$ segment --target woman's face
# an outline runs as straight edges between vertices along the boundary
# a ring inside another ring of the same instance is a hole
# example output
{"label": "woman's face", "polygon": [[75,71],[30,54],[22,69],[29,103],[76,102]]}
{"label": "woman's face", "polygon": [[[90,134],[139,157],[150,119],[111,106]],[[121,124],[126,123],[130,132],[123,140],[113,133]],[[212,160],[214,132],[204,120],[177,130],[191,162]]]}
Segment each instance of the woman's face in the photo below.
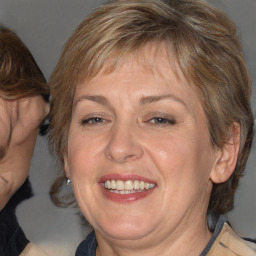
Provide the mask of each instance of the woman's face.
{"label": "woman's face", "polygon": [[78,85],[75,95],[68,141],[68,153],[65,159],[65,170],[67,175],[72,181],[75,195],[82,213],[95,229],[96,234],[114,239],[130,240],[146,238],[155,238],[173,234],[178,235],[191,227],[206,227],[206,212],[212,186],[211,177],[216,162],[217,154],[211,144],[205,115],[196,93],[192,86],[187,82],[181,74],[179,78],[175,75],[163,53],[160,52],[156,58],[146,57],[147,67],[143,66],[131,58],[120,68],[110,74],[100,73],[90,81],[85,81]]}
{"label": "woman's face", "polygon": [[39,130],[39,126],[49,111],[49,104],[45,102],[41,96],[34,96],[32,97],[22,98],[14,100],[7,100],[0,97],[0,150],[2,153],[0,157],[0,210],[4,207],[12,196],[24,182],[29,174],[30,164],[36,140]]}

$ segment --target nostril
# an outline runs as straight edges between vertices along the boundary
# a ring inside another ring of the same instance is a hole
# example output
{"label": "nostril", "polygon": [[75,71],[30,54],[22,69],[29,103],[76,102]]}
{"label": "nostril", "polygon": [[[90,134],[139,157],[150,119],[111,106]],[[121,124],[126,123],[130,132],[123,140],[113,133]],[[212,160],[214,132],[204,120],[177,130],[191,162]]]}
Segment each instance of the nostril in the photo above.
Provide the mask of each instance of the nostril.
{"label": "nostril", "polygon": [[113,160],[112,156],[109,154],[105,156],[107,157],[106,158],[110,160]]}
{"label": "nostril", "polygon": [[130,154],[131,155],[127,155],[125,158],[126,161],[127,159],[136,157],[136,155],[134,154]]}
{"label": "nostril", "polygon": [[135,154],[124,154],[124,152],[119,152],[119,154],[115,153],[114,155],[112,154],[106,154],[106,158],[112,161],[117,161],[115,162],[123,163],[127,161],[132,160],[137,158],[137,155]]}

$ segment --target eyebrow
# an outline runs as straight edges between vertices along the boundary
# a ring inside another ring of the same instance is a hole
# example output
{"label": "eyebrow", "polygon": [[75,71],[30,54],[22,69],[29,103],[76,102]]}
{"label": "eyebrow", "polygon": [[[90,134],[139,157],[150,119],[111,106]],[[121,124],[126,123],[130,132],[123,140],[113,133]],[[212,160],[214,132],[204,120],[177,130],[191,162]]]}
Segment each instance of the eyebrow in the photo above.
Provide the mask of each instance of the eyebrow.
{"label": "eyebrow", "polygon": [[[170,94],[166,94],[168,95],[150,96],[142,97],[140,100],[140,104],[144,105],[147,104],[154,103],[163,100],[168,99],[173,100],[177,102],[182,104],[187,110],[188,108],[185,102],[179,98],[174,95]],[[88,96],[90,95],[83,95],[74,102],[74,109],[78,103],[84,100],[87,100],[98,103],[99,104],[105,106],[110,106],[110,104],[106,97],[98,95]]]}
{"label": "eyebrow", "polygon": [[148,104],[156,102],[167,99],[170,99],[180,103],[187,109],[188,109],[188,108],[185,102],[176,96],[171,94],[166,94],[168,95],[151,96],[148,96],[141,98],[140,103],[144,105],[144,104]]}
{"label": "eyebrow", "polygon": [[105,106],[110,105],[107,99],[108,98],[106,98],[103,96],[95,95],[91,96],[87,95],[83,95],[74,102],[74,109],[78,103],[84,100],[87,100],[98,103]]}

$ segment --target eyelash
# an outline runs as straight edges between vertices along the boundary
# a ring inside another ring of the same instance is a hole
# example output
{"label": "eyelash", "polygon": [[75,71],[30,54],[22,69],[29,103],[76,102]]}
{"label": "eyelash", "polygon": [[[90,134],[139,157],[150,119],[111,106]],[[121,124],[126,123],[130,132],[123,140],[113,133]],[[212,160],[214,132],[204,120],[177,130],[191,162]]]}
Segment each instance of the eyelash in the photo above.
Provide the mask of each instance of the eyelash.
{"label": "eyelash", "polygon": [[[152,125],[163,126],[173,125],[176,124],[176,120],[173,118],[162,116],[153,116],[151,117],[146,119],[145,123],[148,123]],[[89,126],[100,125],[100,124],[108,122],[108,120],[107,120],[102,117],[98,116],[93,116],[95,117],[91,117],[83,119],[80,122],[82,126]]]}
{"label": "eyelash", "polygon": [[91,117],[89,118],[83,119],[81,120],[81,124],[82,126],[89,125],[98,125],[102,123],[107,122],[108,121],[101,117]]}
{"label": "eyelash", "polygon": [[161,126],[172,125],[173,125],[177,122],[173,119],[172,119],[164,117],[154,117],[150,119],[149,118],[149,122],[152,124]]}

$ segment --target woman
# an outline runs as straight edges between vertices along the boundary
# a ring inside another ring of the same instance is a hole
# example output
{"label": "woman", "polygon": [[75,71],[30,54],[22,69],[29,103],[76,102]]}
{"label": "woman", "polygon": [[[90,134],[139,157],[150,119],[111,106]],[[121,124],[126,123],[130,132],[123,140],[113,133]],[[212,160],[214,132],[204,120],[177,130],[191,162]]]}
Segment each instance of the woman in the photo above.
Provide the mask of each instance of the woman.
{"label": "woman", "polygon": [[46,255],[41,249],[29,242],[17,221],[15,210],[16,206],[22,201],[32,196],[32,192],[30,184],[27,178],[29,172],[30,164],[40,125],[42,135],[45,131],[46,126],[42,123],[49,111],[49,87],[46,82],[44,77],[33,57],[27,48],[14,32],[1,26],[0,31],[0,255],[7,256],[14,256],[18,255],[27,256]]}
{"label": "woman", "polygon": [[69,184],[71,180],[76,199],[81,211],[94,230],[78,248],[75,255],[232,255],[256,255],[250,247],[232,231],[223,215],[232,209],[234,193],[244,169],[251,145],[253,133],[253,119],[250,107],[250,80],[234,24],[222,13],[207,3],[195,0],[164,1],[150,0],[117,0],[98,8],[81,23],[68,41],[50,80],[52,95],[50,119],[50,144],[53,152],[59,157]]}

